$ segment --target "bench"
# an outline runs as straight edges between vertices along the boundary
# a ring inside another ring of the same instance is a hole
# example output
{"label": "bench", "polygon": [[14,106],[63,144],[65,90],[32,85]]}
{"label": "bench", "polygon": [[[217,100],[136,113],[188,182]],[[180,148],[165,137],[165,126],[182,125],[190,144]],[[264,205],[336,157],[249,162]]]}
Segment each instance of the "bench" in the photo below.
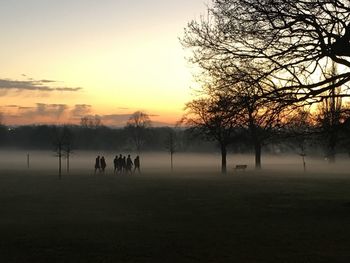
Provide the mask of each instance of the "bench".
{"label": "bench", "polygon": [[248,166],[244,164],[240,164],[235,166],[235,170],[237,170],[238,171],[239,170],[243,170],[244,172],[247,167]]}

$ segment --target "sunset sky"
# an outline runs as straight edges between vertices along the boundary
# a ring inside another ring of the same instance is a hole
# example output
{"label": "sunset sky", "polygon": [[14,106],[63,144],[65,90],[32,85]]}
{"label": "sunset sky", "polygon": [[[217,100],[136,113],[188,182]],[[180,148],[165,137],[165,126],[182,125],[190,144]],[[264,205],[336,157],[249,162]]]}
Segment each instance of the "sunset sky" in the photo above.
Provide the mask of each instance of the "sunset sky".
{"label": "sunset sky", "polygon": [[12,0],[0,2],[0,30],[2,34],[0,45],[0,111],[3,116],[3,122],[8,125],[42,123],[79,123],[81,116],[98,114],[106,125],[123,125],[131,113],[137,110],[146,111],[155,123],[174,123],[182,116],[184,103],[191,99],[191,87],[196,85],[192,78],[193,69],[185,59],[185,53],[179,41],[187,22],[205,13],[207,0],[112,0]]}

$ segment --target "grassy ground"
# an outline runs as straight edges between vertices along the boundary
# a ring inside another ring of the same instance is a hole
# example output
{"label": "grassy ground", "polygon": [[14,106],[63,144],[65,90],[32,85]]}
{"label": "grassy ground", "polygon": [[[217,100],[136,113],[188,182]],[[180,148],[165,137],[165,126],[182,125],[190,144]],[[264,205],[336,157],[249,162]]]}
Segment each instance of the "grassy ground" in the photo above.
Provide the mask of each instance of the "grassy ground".
{"label": "grassy ground", "polygon": [[76,262],[270,262],[350,262],[350,176],[319,176],[315,174],[301,175],[274,173],[255,173],[249,172],[223,177],[217,175],[187,174],[178,176],[145,174],[133,177],[78,175],[64,176],[61,181],[52,173],[35,174],[2,171],[0,177],[0,262]]}

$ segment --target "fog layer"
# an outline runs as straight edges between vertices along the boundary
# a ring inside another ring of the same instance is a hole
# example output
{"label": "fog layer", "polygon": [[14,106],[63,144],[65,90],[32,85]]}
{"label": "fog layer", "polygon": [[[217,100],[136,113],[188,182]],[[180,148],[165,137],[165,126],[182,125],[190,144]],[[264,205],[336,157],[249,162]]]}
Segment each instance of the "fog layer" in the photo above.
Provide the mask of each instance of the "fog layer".
{"label": "fog layer", "polygon": [[[57,170],[58,164],[58,157],[54,152],[46,151],[25,151],[18,150],[14,151],[0,151],[0,171],[16,171],[20,170],[27,171],[49,171],[53,173]],[[218,173],[220,169],[221,158],[219,153],[210,154],[206,153],[176,153],[174,156],[174,172],[179,173],[191,172],[212,173]],[[94,163],[97,155],[104,156],[107,162],[106,175],[113,174],[113,160],[116,154],[131,155],[132,160],[136,157],[137,153],[107,152],[79,151],[72,153],[70,159],[70,174],[93,174],[94,170]],[[303,174],[303,166],[301,157],[297,155],[263,155],[262,164],[262,171],[274,171],[295,172]],[[338,156],[336,164],[329,164],[323,157],[310,157],[306,156],[306,163],[307,172],[348,174],[349,168],[349,157],[345,156]],[[152,173],[165,173],[170,172],[170,155],[166,153],[139,153],[141,161],[141,170],[143,174]],[[229,154],[227,160],[228,166],[228,174],[241,173],[245,173],[242,171],[235,171],[234,168],[236,164],[248,164],[247,171],[254,171],[254,159],[253,155]],[[66,173],[66,159],[62,157],[62,165],[63,173]],[[29,154],[29,169],[27,160]]]}

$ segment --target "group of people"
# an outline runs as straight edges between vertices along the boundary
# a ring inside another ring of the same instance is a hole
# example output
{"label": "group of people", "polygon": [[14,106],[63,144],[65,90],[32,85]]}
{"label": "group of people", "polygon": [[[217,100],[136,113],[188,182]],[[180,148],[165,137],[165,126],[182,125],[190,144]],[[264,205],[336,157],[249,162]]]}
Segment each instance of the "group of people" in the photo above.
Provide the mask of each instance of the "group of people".
{"label": "group of people", "polygon": [[[117,174],[132,174],[132,172],[136,172],[140,173],[140,159],[137,155],[133,162],[129,154],[126,158],[126,156],[122,156],[120,153],[119,158],[117,154],[113,160],[114,168],[114,173]],[[104,173],[107,165],[104,156],[103,157],[97,156],[95,162],[95,175],[97,171]]]}
{"label": "group of people", "polygon": [[97,171],[102,172],[104,173],[106,166],[106,162],[104,156],[100,157],[101,156],[97,156],[95,162],[95,174],[96,172]]}

